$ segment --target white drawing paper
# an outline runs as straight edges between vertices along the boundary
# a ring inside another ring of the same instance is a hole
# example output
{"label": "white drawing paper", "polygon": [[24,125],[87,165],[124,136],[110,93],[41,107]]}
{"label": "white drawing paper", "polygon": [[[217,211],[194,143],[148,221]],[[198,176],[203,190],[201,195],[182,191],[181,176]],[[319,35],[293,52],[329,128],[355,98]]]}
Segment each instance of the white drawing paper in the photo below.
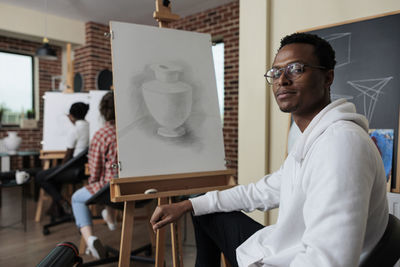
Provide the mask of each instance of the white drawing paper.
{"label": "white drawing paper", "polygon": [[103,96],[110,91],[106,90],[90,90],[89,93],[89,110],[86,119],[89,123],[90,141],[94,135],[99,129],[103,127],[105,122],[104,119],[100,113],[99,108],[100,103]]}
{"label": "white drawing paper", "polygon": [[67,135],[69,131],[73,126],[68,117],[69,111],[72,104],[78,102],[89,103],[89,94],[85,93],[72,93],[50,92],[46,92],[44,96],[44,113],[43,134],[42,149],[46,151],[66,150],[67,147],[66,142]]}
{"label": "white drawing paper", "polygon": [[118,155],[120,163],[120,178],[130,177],[221,170],[225,169],[224,156],[224,148],[215,76],[212,58],[211,41],[210,35],[198,33],[116,22],[111,22],[112,40],[113,75],[115,90]]}

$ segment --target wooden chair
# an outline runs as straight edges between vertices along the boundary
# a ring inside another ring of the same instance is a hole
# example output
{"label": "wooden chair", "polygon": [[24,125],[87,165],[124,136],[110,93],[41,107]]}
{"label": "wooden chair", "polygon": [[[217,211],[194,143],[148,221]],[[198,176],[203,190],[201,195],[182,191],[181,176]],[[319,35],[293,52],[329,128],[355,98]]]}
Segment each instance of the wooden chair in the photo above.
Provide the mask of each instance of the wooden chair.
{"label": "wooden chair", "polygon": [[[89,177],[85,173],[85,164],[87,161],[88,148],[84,150],[57,169],[46,177],[46,180],[50,180],[53,179],[62,173],[68,170],[69,171],[74,170],[71,173],[71,183],[76,183],[76,181],[82,181],[87,179]],[[67,222],[73,221],[73,214],[57,220],[43,226],[43,234],[46,235],[50,234],[49,228]],[[72,191],[71,194],[72,196]]]}
{"label": "wooden chair", "polygon": [[[65,155],[65,151],[42,151],[44,150],[40,151],[40,157],[39,157],[43,162],[43,170],[50,169],[48,168],[53,167],[57,166],[59,160],[63,159]],[[43,188],[40,188],[38,200],[36,205],[35,222],[40,222],[42,216],[43,208],[45,201],[49,200],[50,198],[45,192]]]}

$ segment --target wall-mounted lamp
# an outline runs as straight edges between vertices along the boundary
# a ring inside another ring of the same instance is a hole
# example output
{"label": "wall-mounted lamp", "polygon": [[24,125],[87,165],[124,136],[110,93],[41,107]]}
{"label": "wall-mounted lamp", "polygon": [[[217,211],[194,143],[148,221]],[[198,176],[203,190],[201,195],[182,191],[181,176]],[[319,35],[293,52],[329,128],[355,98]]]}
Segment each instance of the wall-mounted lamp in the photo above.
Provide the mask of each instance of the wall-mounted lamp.
{"label": "wall-mounted lamp", "polygon": [[43,45],[37,49],[36,54],[36,56],[42,59],[51,60],[57,60],[57,56],[55,50],[50,47],[48,42],[49,42],[47,38],[47,0],[45,0],[45,34],[43,40]]}

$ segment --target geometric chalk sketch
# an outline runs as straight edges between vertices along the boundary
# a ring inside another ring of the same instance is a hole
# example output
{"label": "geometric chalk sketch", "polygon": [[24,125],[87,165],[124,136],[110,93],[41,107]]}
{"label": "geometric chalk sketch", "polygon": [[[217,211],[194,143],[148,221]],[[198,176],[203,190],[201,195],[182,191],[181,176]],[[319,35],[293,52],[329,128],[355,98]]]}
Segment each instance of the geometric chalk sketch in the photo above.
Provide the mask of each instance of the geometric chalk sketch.
{"label": "geometric chalk sketch", "polygon": [[373,114],[380,94],[382,94],[382,91],[385,86],[393,77],[384,77],[386,78],[371,79],[348,81],[346,82],[350,85],[356,90],[360,92],[359,96],[363,97],[363,102],[364,114],[370,123],[372,120]]}
{"label": "geometric chalk sketch", "polygon": [[337,63],[335,67],[336,68],[337,68],[341,67],[350,63],[351,45],[351,33],[335,33],[337,34],[332,34],[323,37],[325,40],[329,42],[335,51],[335,54]]}
{"label": "geometric chalk sketch", "polygon": [[339,99],[344,98],[347,100],[350,100],[354,98],[352,95],[348,95],[340,94],[331,93],[331,100],[332,102]]}

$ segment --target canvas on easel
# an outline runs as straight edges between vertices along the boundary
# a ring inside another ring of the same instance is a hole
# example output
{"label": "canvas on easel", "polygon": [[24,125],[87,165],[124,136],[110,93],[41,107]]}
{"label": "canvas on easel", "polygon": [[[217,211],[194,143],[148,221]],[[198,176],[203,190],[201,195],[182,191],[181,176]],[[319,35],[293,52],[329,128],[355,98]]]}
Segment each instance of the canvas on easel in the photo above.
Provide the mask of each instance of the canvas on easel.
{"label": "canvas on easel", "polygon": [[103,127],[105,122],[104,119],[100,113],[99,106],[102,98],[106,93],[111,92],[108,90],[90,90],[89,93],[89,109],[85,119],[89,122],[89,137],[91,141],[94,135],[99,129]]}
{"label": "canvas on easel", "polygon": [[89,103],[88,93],[70,93],[50,92],[46,92],[44,96],[44,114],[43,133],[42,150],[47,151],[55,151],[66,150],[67,134],[73,125],[68,118],[67,115],[72,104],[78,102]]}
{"label": "canvas on easel", "polygon": [[115,92],[118,153],[120,164],[120,178],[201,172],[225,170],[224,153],[221,119],[219,112],[217,90],[211,50],[211,35],[205,34],[117,22],[111,22],[113,70]]}

